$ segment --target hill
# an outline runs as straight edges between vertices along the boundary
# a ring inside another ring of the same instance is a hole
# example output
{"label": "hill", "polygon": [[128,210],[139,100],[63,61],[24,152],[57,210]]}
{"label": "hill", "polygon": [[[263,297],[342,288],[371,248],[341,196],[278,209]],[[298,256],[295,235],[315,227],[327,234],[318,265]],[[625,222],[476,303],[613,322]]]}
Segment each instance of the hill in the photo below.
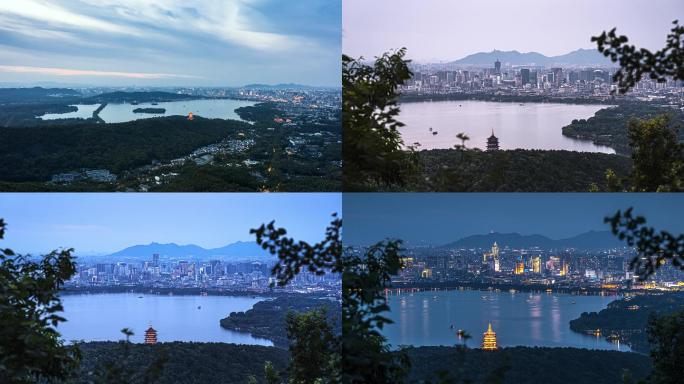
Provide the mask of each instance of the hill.
{"label": "hill", "polygon": [[469,55],[456,61],[451,62],[451,64],[462,65],[472,65],[493,66],[494,61],[499,60],[502,64],[515,65],[540,66],[566,65],[577,66],[613,66],[610,60],[594,49],[579,49],[563,55],[553,56],[548,56],[535,52],[530,52],[522,53],[515,50],[511,51],[504,51],[494,50],[490,52],[481,52]]}
{"label": "hill", "polygon": [[[130,345],[130,354],[127,360],[131,366],[125,367],[141,375],[164,350],[168,359],[162,366],[161,377],[154,383],[161,384],[246,383],[250,375],[254,375],[259,383],[264,383],[264,362],[271,361],[277,371],[282,372],[286,369],[289,362],[289,353],[281,348],[220,343],[197,343],[174,342],[151,345],[135,344]],[[92,383],[92,372],[106,363],[124,358],[123,347],[119,342],[91,342],[78,344],[83,356],[81,363],[81,373],[73,383]]]}
{"label": "hill", "polygon": [[146,245],[135,245],[106,256],[113,258],[133,258],[150,259],[153,254],[159,254],[161,258],[215,258],[219,259],[226,258],[232,261],[242,261],[273,260],[274,258],[271,254],[264,250],[254,242],[236,242],[219,248],[207,249],[201,247],[193,244],[184,245],[180,245],[173,243],[162,244],[154,242]]}
{"label": "hill", "polygon": [[35,87],[31,88],[0,88],[0,103],[14,103],[37,102],[42,102],[47,101],[54,102],[58,102],[63,98],[71,98],[78,97],[82,94],[72,89],[64,88],[50,88]]}
{"label": "hill", "polygon": [[483,235],[474,235],[463,238],[451,243],[446,244],[441,248],[489,248],[495,241],[501,246],[506,246],[514,248],[523,248],[538,247],[546,249],[568,248],[585,249],[602,249],[620,247],[625,246],[609,231],[590,231],[573,237],[555,240],[541,235],[522,235],[518,233],[491,233]]}
{"label": "hill", "polygon": [[605,384],[622,383],[624,371],[629,371],[633,379],[644,379],[651,371],[651,360],[646,356],[634,353],[570,348],[538,348],[522,347],[504,348],[494,351],[484,351],[480,349],[469,349],[464,351],[460,348],[450,347],[419,347],[406,350],[412,361],[408,382],[438,381],[441,376],[461,379],[457,382],[469,382],[473,384],[490,383],[513,384],[531,384],[535,383],[556,384],[566,383],[579,384]]}
{"label": "hill", "polygon": [[106,102],[118,103],[127,102],[158,102],[182,100],[194,99],[198,98],[189,95],[158,91],[142,92],[125,92],[120,91],[116,92],[105,93],[95,96],[93,96],[87,99],[88,101],[101,103]]}

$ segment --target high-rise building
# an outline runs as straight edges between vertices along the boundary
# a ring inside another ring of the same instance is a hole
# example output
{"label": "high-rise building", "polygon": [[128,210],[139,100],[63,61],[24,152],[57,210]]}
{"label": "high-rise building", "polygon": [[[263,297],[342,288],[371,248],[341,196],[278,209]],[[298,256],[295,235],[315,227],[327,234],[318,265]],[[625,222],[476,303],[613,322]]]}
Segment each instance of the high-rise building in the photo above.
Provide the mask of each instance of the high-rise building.
{"label": "high-rise building", "polygon": [[145,332],[145,338],[144,343],[147,344],[156,344],[157,342],[157,332],[151,325]]}
{"label": "high-rise building", "polygon": [[491,260],[493,265],[493,269],[496,273],[500,271],[499,250],[498,244],[495,242],[493,245],[490,253],[484,253],[483,256],[483,263],[485,264],[489,264],[490,258]]}
{"label": "high-rise building", "polygon": [[499,150],[499,143],[498,138],[494,135],[494,131],[492,129],[492,133],[491,135],[487,140],[487,151],[495,151]]}
{"label": "high-rise building", "polygon": [[496,75],[501,73],[501,62],[497,59],[494,65]]}
{"label": "high-rise building", "polygon": [[541,257],[539,256],[535,256],[537,257],[532,258],[532,267],[533,273],[538,274],[542,273],[541,272]]}
{"label": "high-rise building", "polygon": [[153,267],[158,267],[159,265],[159,254],[153,254]]}
{"label": "high-rise building", "polygon": [[530,83],[530,70],[525,68],[524,68],[520,70],[521,78],[521,82],[523,86]]}
{"label": "high-rise building", "polygon": [[517,275],[521,275],[524,274],[524,262],[521,261],[516,263],[515,269],[514,273]]}
{"label": "high-rise building", "polygon": [[496,334],[492,329],[491,323],[489,323],[487,331],[483,334],[482,349],[485,350],[495,350],[498,348],[497,343],[497,339]]}

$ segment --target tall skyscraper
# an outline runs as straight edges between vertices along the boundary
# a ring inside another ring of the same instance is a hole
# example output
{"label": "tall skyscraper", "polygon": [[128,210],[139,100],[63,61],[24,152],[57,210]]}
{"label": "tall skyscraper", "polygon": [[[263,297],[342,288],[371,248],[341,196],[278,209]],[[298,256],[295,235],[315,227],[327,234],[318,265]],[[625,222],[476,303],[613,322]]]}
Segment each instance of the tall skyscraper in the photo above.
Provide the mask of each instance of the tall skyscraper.
{"label": "tall skyscraper", "polygon": [[521,81],[523,86],[530,83],[530,70],[525,68],[524,68],[520,70],[521,76]]}
{"label": "tall skyscraper", "polygon": [[501,73],[501,62],[497,59],[495,62],[494,66],[496,75]]}

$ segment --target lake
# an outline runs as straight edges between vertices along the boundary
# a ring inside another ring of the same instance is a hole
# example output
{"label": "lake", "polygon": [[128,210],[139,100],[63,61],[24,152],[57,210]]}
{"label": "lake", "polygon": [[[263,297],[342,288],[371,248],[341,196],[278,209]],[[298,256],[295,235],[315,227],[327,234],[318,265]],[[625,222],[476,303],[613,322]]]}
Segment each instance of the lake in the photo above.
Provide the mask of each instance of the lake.
{"label": "lake", "polygon": [[570,347],[629,351],[629,346],[610,343],[602,338],[575,333],[569,327],[569,321],[578,317],[583,312],[599,311],[619,297],[613,296],[580,296],[560,294],[534,293],[518,293],[460,290],[449,291],[428,291],[396,294],[389,297],[389,304],[392,309],[389,316],[395,323],[386,326],[383,332],[394,347],[401,345],[428,346],[451,345],[462,342],[457,338],[457,329],[463,329],[472,336],[467,345],[479,348],[483,335],[490,321],[497,336],[499,346],[527,346]]}
{"label": "lake", "polygon": [[130,328],[135,334],[132,338],[132,342],[141,343],[144,339],[144,332],[150,325],[157,330],[159,342],[177,341],[216,342],[272,346],[272,341],[253,337],[249,334],[231,331],[220,327],[219,321],[233,312],[244,311],[252,308],[254,304],[265,299],[242,296],[174,296],[124,293],[110,294],[70,294],[61,296],[64,309],[62,316],[68,320],[57,327],[65,341],[79,340],[92,341],[113,341],[122,340],[123,336],[120,330],[125,327]]}
{"label": "lake", "polygon": [[[229,119],[243,121],[234,110],[242,107],[255,105],[255,102],[229,99],[202,99],[198,100],[190,100],[166,102],[159,102],[155,104],[149,103],[140,103],[135,105],[127,103],[110,103],[99,113],[99,117],[107,123],[118,123],[147,118],[179,115],[180,116],[186,116],[191,112],[196,116],[207,118]],[[39,117],[44,120],[70,118],[91,118],[94,110],[98,108],[100,104],[88,105],[77,104],[78,111],[61,114],[47,114]],[[163,108],[167,110],[162,114],[138,113],[132,112],[138,108]]]}
{"label": "lake", "polygon": [[459,133],[464,132],[471,138],[466,143],[466,147],[486,149],[487,138],[493,133],[499,138],[500,149],[526,149],[565,150],[587,152],[616,153],[611,148],[594,144],[590,141],[572,139],[562,135],[562,127],[570,124],[573,119],[586,119],[594,115],[598,110],[608,107],[604,105],[588,105],[541,103],[512,103],[465,100],[457,101],[413,102],[400,104],[401,110],[398,119],[407,125],[399,129],[406,146],[417,142],[421,144],[420,149],[446,149],[462,142],[455,137]]}

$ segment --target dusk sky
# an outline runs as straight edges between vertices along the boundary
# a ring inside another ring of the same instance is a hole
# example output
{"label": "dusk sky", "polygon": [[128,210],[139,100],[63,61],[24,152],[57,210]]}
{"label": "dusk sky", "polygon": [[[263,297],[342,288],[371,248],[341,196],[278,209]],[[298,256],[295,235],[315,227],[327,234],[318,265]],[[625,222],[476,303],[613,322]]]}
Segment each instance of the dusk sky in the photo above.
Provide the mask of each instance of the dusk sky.
{"label": "dusk sky", "polygon": [[571,237],[592,230],[601,231],[610,230],[610,226],[603,223],[604,217],[614,215],[617,210],[634,207],[634,214],[646,216],[648,225],[678,233],[684,232],[684,223],[678,213],[684,212],[684,194],[594,194],[590,193],[576,194],[565,193],[547,194],[537,193],[533,194],[493,193],[464,194],[417,193],[407,194],[397,193],[387,194],[375,193],[371,194],[345,194],[343,198],[344,214],[344,242],[350,245],[367,245],[388,238],[399,238],[415,244],[421,243],[440,245],[471,235],[493,232],[508,233],[516,232],[524,235],[539,234],[555,239]]}
{"label": "dusk sky", "polygon": [[618,33],[627,35],[633,44],[655,50],[662,48],[674,20],[684,21],[684,6],[681,0],[575,0],[571,1],[549,0],[461,0],[457,1],[445,0],[343,0],[343,52],[349,56],[372,58],[392,49],[407,47],[409,58],[419,61],[453,61],[477,52],[490,52],[495,49],[505,51],[538,52],[548,56],[560,55],[582,48],[596,48],[595,43],[590,43],[590,38],[614,27],[618,28]]}
{"label": "dusk sky", "polygon": [[79,255],[90,255],[115,252],[129,246],[154,242],[162,243],[195,244],[206,248],[219,247],[237,241],[254,241],[254,236],[249,234],[250,229],[275,219],[277,226],[286,228],[290,237],[316,243],[324,238],[326,226],[331,222],[331,214],[335,212],[341,214],[341,195],[336,193],[302,194],[229,193],[147,194],[130,193],[118,194],[87,193],[65,194],[22,194],[2,193],[0,197],[0,217],[4,218],[7,224],[5,239],[0,241],[0,247],[23,253],[44,253],[60,247],[74,247]]}
{"label": "dusk sky", "polygon": [[325,86],[340,86],[341,22],[340,0],[77,0],[2,0],[0,6],[0,82],[52,82],[106,85],[176,85],[239,86],[252,83],[294,83]]}

